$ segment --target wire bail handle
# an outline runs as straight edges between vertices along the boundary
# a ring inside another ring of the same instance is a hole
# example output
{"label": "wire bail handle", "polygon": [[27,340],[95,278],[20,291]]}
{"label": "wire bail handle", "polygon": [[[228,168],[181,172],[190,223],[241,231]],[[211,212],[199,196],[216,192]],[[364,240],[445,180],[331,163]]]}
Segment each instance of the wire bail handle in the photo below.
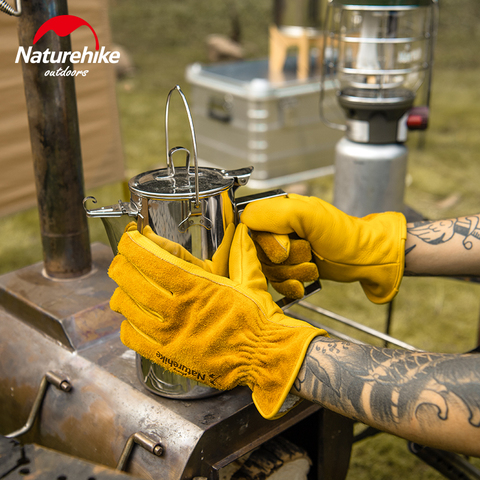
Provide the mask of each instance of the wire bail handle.
{"label": "wire bail handle", "polygon": [[167,96],[165,112],[165,133],[166,145],[167,167],[168,176],[172,178],[175,174],[175,171],[172,156],[177,150],[182,150],[187,152],[187,173],[190,174],[190,152],[186,149],[182,147],[177,147],[169,148],[169,139],[168,124],[170,99],[173,92],[178,91],[184,103],[189,123],[192,140],[193,152],[195,183],[195,206],[199,207],[199,178],[198,171],[197,146],[195,132],[190,109],[186,98],[179,85],[177,85],[170,90]]}

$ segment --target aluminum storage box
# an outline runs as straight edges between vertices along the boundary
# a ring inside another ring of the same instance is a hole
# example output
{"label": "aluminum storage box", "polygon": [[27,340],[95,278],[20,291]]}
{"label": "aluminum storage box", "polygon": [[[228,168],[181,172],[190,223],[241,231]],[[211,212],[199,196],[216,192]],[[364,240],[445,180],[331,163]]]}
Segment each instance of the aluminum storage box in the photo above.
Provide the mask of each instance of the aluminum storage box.
{"label": "aluminum storage box", "polygon": [[[302,81],[295,79],[295,63],[288,60],[285,69],[285,80],[273,83],[268,80],[268,59],[212,65],[193,64],[186,69],[186,78],[191,87],[189,99],[195,126],[200,164],[225,169],[234,169],[250,165],[255,168],[248,186],[257,189],[270,188],[294,183],[333,173],[334,147],[343,134],[328,127],[321,121],[319,111],[320,81],[318,76]],[[326,82],[327,93],[324,108],[327,117],[331,114],[338,117],[338,107],[334,97],[331,82]]]}

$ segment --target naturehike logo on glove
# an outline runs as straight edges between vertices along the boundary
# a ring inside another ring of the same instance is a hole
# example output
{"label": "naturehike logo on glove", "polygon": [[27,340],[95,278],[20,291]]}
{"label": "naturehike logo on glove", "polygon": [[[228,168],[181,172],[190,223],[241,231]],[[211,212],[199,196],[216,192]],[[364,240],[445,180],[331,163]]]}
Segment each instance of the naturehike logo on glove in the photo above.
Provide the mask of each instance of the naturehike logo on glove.
{"label": "naturehike logo on glove", "polygon": [[[191,369],[177,362],[166,357],[157,351],[156,356],[159,360],[165,364],[167,364],[172,368],[174,372],[183,375],[189,375],[196,378],[200,381],[205,382],[206,375]],[[214,384],[214,376],[209,375],[209,379],[212,384]]]}
{"label": "naturehike logo on glove", "polygon": [[[56,34],[61,37],[67,36],[82,26],[87,26],[92,32],[95,38],[96,45],[95,52],[91,51],[85,46],[83,51],[52,51],[48,48],[42,52],[37,50],[33,51],[33,45],[26,50],[23,46],[19,46],[16,58],[15,63],[19,63],[20,59],[27,63],[62,64],[69,61],[73,64],[81,63],[118,63],[120,56],[120,51],[106,51],[104,46],[100,47],[98,38],[95,31],[89,23],[79,17],[71,15],[60,15],[47,20],[37,31],[33,40],[34,45],[45,35],[52,31]],[[45,76],[85,76],[90,70],[71,70],[69,64],[68,67],[49,70],[45,71]]]}

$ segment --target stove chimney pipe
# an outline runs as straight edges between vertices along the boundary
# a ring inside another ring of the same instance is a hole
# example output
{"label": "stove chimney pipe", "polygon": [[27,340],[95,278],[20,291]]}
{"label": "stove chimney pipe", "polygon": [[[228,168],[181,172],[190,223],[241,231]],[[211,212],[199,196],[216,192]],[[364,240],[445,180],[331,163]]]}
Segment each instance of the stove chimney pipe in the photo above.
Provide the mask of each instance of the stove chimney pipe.
{"label": "stove chimney pipe", "polygon": [[[84,196],[83,175],[74,76],[52,76],[45,72],[68,68],[72,70],[72,63],[34,63],[22,61],[23,73],[34,167],[45,271],[48,276],[59,279],[64,279],[82,276],[91,270],[91,254],[87,220],[82,204]],[[33,51],[45,52],[47,48],[52,52],[71,51],[70,36],[61,37],[52,31],[48,32],[33,45],[33,39],[39,27],[52,17],[69,14],[66,0],[29,0],[23,2],[18,28],[19,44],[26,50],[33,46]]]}

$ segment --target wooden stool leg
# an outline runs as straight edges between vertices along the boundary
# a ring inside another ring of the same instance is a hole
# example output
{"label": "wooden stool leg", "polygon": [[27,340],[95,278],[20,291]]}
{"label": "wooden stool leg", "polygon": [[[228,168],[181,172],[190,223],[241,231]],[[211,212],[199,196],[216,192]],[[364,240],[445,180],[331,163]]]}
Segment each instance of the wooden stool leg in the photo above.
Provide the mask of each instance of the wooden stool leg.
{"label": "wooden stool leg", "polygon": [[298,40],[298,46],[297,69],[297,79],[304,80],[308,78],[309,68],[309,40],[306,32],[303,32],[302,36]]}
{"label": "wooden stool leg", "polygon": [[275,26],[271,26],[269,34],[269,75],[271,81],[284,81],[283,69],[285,64],[287,53],[287,47],[283,38],[283,37]]}
{"label": "wooden stool leg", "polygon": [[[269,76],[271,81],[284,81],[284,75],[283,71],[287,57],[288,50],[291,46],[297,48],[297,78],[301,80],[307,79],[309,75],[310,65],[310,47],[317,44],[321,54],[324,39],[320,36],[311,36],[310,38],[305,30],[300,36],[289,36],[282,33],[275,25],[271,25],[269,29]],[[318,61],[320,64],[322,55],[319,53]]]}
{"label": "wooden stool leg", "polygon": [[318,55],[316,61],[316,63],[317,75],[321,75],[322,73],[324,58],[323,60],[324,48],[324,40],[323,36],[319,36],[315,38],[315,43],[317,50],[318,48]]}

